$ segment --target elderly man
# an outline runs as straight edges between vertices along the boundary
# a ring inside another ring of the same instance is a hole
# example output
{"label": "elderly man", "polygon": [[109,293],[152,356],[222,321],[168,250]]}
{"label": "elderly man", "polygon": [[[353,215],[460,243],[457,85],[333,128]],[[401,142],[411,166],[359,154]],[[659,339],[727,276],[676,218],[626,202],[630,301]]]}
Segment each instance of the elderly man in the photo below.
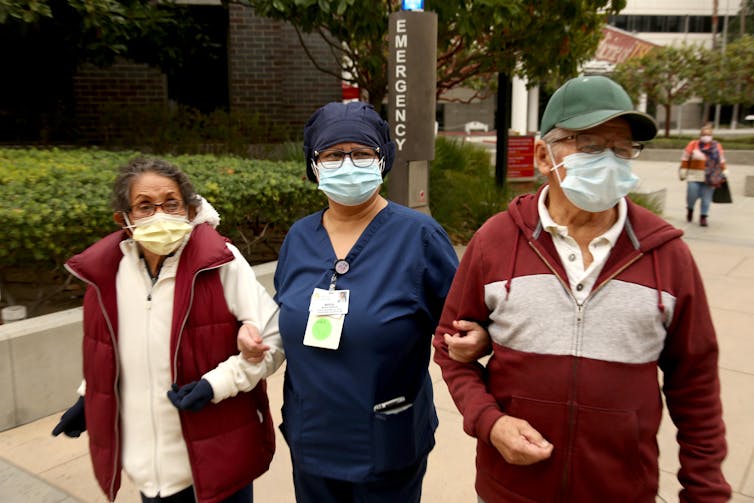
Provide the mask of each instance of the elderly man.
{"label": "elderly man", "polygon": [[[478,439],[476,491],[483,502],[654,502],[658,489],[658,448],[656,437],[663,411],[657,369],[662,369],[663,388],[670,414],[679,431],[681,501],[720,502],[729,500],[730,489],[720,469],[727,450],[719,392],[716,338],[700,275],[680,231],[625,197],[637,182],[629,163],[641,153],[641,141],[653,139],[658,128],[650,116],[634,111],[631,100],[621,87],[606,77],[581,77],[569,81],[552,96],[542,118],[542,139],[534,146],[537,169],[548,181],[537,193],[521,196],[480,228],[466,250],[448,296],[434,340],[436,362],[463,417],[464,431]],[[490,348],[493,353],[485,367],[475,359]],[[474,324],[464,320],[476,321],[489,331],[470,330]]]}

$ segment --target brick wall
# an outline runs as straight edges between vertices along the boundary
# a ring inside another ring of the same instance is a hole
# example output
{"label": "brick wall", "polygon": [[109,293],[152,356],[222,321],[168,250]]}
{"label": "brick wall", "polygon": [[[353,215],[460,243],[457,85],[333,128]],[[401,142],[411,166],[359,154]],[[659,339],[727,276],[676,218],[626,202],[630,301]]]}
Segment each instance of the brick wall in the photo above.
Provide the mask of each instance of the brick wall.
{"label": "brick wall", "polygon": [[146,65],[126,62],[117,62],[108,68],[101,68],[91,65],[82,65],[74,76],[74,95],[76,106],[76,117],[79,133],[82,138],[94,141],[122,136],[123,117],[131,111],[138,109],[163,107],[167,105],[167,77],[159,70]]}
{"label": "brick wall", "polygon": [[[230,4],[229,56],[230,106],[234,111],[245,110],[258,113],[269,118],[276,125],[287,127],[296,137],[300,137],[303,125],[314,110],[328,102],[341,100],[340,80],[317,69],[302,49],[295,31],[289,24],[255,16],[251,8]],[[307,47],[321,66],[335,68],[329,49],[318,36],[305,36]]]}
{"label": "brick wall", "polygon": [[[294,29],[289,24],[255,16],[251,8],[230,4],[229,9],[229,36],[228,51],[230,107],[232,112],[247,112],[259,115],[262,121],[298,140],[304,124],[313,111],[328,102],[341,100],[340,79],[317,70],[301,47]],[[168,105],[168,84],[166,76],[158,69],[139,64],[119,62],[109,68],[99,68],[89,65],[81,66],[74,78],[74,93],[78,130],[82,138],[93,141],[110,140],[123,137],[132,120],[126,120],[126,116],[140,110],[157,110]],[[330,51],[318,36],[306,36],[307,45],[321,66],[334,67]]]}

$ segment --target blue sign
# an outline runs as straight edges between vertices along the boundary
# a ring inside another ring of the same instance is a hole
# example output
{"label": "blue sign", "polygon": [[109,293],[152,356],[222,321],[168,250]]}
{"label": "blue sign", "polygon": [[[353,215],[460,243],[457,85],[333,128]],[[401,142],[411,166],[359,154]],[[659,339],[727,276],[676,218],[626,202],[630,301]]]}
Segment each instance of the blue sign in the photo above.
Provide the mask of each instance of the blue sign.
{"label": "blue sign", "polygon": [[402,0],[402,10],[419,10],[419,11],[423,10],[424,4],[424,0]]}

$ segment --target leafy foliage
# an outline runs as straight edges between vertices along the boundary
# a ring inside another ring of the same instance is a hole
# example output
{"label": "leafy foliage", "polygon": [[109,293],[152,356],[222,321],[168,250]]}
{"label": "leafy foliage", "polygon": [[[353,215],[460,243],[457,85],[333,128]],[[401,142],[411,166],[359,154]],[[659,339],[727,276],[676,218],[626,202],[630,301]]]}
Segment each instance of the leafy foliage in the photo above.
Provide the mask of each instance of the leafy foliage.
{"label": "leafy foliage", "polygon": [[679,47],[666,46],[656,48],[640,58],[630,59],[616,66],[613,76],[615,80],[621,84],[636,102],[639,93],[645,93],[649,99],[654,101],[665,108],[665,137],[670,135],[670,119],[672,106],[682,104],[692,97],[698,86],[699,48],[692,46],[683,46]]}
{"label": "leafy foliage", "polygon": [[[65,260],[116,229],[108,203],[112,184],[118,167],[140,154],[134,151],[10,149],[0,149],[0,217],[3,221],[3,245],[0,249],[0,280],[10,275],[44,277],[59,270]],[[256,263],[276,259],[279,246],[286,231],[295,220],[324,206],[327,201],[305,177],[300,144],[288,143],[284,150],[289,160],[281,162],[246,160],[231,156],[164,156],[188,173],[199,193],[209,200],[221,215],[220,232],[231,238],[251,263]],[[518,193],[534,190],[538,184],[511,184],[504,189],[496,187],[488,150],[481,146],[440,136],[436,142],[436,156],[430,167],[431,210],[434,217],[447,231],[455,243],[467,243],[475,231],[492,215],[507,208],[508,202]],[[655,211],[656,202],[640,194],[630,194],[633,200]],[[71,278],[68,274],[56,274],[56,283],[61,285]],[[48,296],[67,290],[64,284],[48,292]],[[33,307],[47,300],[38,296]],[[13,298],[6,290],[3,298]]]}
{"label": "leafy foliage", "polygon": [[175,154],[182,153],[194,154],[203,153],[247,155],[250,143],[264,143],[290,139],[294,134],[288,127],[271,123],[268,117],[264,117],[259,113],[243,110],[229,112],[218,109],[206,114],[192,107],[178,105],[168,108],[161,105],[123,108],[121,105],[110,107],[105,106],[100,117],[99,131],[103,136],[102,144],[109,148],[125,148],[135,146],[158,154],[171,153]]}
{"label": "leafy foliage", "polygon": [[[729,24],[728,33],[729,41],[731,41],[741,34],[745,34],[754,35],[754,0],[741,0],[738,16],[729,17]],[[742,33],[742,20],[743,22],[744,33]]]}
{"label": "leafy foliage", "polygon": [[722,84],[724,90],[723,94],[728,96],[727,100],[718,102],[748,105],[754,104],[754,74],[752,70],[754,66],[754,35],[744,35],[726,46],[725,55],[723,65],[725,80]]}
{"label": "leafy foliage", "polygon": [[191,17],[185,15],[189,7],[172,1],[156,2],[149,0],[0,0],[0,23],[18,23],[27,25],[28,29],[63,33],[61,42],[76,53],[78,61],[104,65],[111,64],[116,57],[120,56],[159,66],[165,69],[179,67],[198,50],[210,43],[199,25],[191,21]]}
{"label": "leafy foliage", "polygon": [[499,188],[495,182],[494,169],[491,163],[489,151],[481,146],[447,137],[437,137],[435,158],[430,164],[430,210],[434,218],[441,223],[455,243],[466,243],[477,229],[491,216],[507,207],[507,203],[512,197],[512,191]]}
{"label": "leafy foliage", "polygon": [[[601,34],[600,30],[609,14],[617,14],[625,5],[625,0],[549,0],[537,2],[522,0],[433,0],[426,7],[438,15],[438,59],[437,94],[472,80],[488,87],[493,73],[499,72],[526,76],[530,82],[558,82],[575,74],[579,65],[593,55]],[[299,33],[312,33],[321,37],[330,47],[335,66],[350,76],[350,82],[367,91],[369,102],[379,107],[387,91],[387,35],[389,14],[400,9],[400,0],[229,0],[252,6],[259,15],[290,22]],[[320,70],[327,71],[321,63],[312,61]],[[301,43],[306,47],[302,36]]]}
{"label": "leafy foliage", "polygon": [[[60,265],[68,258],[116,229],[109,206],[109,195],[118,168],[139,153],[133,151],[109,152],[94,150],[74,150],[0,149],[0,218],[4,223],[3,246],[0,250],[0,263],[3,267],[32,262],[45,262]],[[231,238],[248,258],[266,247],[273,259],[277,254],[276,243],[295,220],[323,206],[325,201],[313,184],[305,179],[303,164],[248,160],[236,157],[192,156],[165,156],[190,176],[198,192],[210,202],[221,215],[220,232]]]}
{"label": "leafy foliage", "polygon": [[[754,104],[754,76],[751,70],[754,66],[754,35],[743,35],[726,45],[725,49],[712,49],[699,46],[663,47],[654,49],[641,58],[633,58],[617,65],[612,77],[621,84],[636,102],[640,94],[645,93],[647,97],[665,108],[666,118],[670,119],[670,113],[672,105],[681,105],[693,96],[697,96],[707,103],[730,105],[747,105]],[[670,137],[670,120],[665,121],[665,136]]]}

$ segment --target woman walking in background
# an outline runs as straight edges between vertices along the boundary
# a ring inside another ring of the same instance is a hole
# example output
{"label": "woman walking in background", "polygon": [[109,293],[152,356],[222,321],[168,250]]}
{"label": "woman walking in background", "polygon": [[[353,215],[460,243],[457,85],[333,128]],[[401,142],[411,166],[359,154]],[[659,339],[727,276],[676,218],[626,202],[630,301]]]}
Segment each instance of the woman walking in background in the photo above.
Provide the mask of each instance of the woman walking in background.
{"label": "woman walking in background", "polygon": [[727,177],[727,168],[722,145],[713,139],[713,131],[711,125],[708,124],[702,127],[699,139],[691,140],[685,148],[681,158],[681,165],[679,173],[680,179],[687,181],[687,213],[686,218],[688,222],[692,222],[694,209],[697,199],[701,199],[699,225],[705,228],[708,224],[708,218],[710,205],[715,188],[719,187]]}

